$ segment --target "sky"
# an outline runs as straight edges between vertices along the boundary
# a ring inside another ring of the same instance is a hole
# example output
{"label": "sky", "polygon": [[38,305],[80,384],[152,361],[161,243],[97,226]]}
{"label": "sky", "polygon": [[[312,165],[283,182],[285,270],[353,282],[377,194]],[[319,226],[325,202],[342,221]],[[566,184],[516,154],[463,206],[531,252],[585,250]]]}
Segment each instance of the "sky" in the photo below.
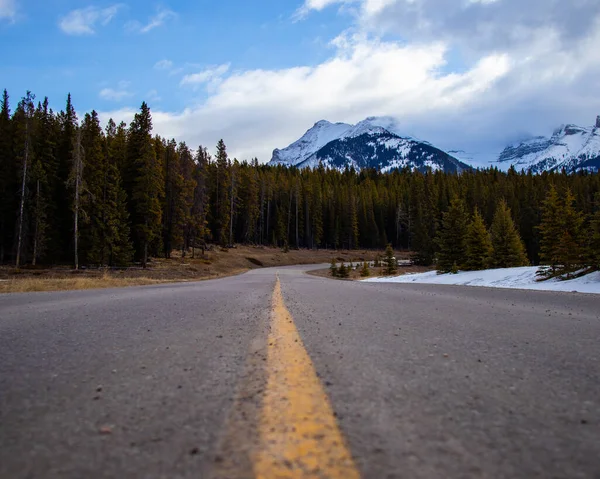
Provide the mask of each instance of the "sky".
{"label": "sky", "polygon": [[193,148],[202,145],[213,151],[218,140],[224,139],[231,157],[269,161],[273,149],[288,146],[319,120],[355,123],[369,116],[390,116],[396,118],[401,133],[420,138],[446,150],[465,150],[476,165],[487,164],[506,144],[539,135],[549,136],[561,124],[593,125],[600,112],[600,2],[596,0],[241,0],[118,1],[52,0],[0,0],[0,40],[3,52],[0,67],[0,88],[7,88],[13,105],[30,89],[40,100],[47,95],[54,110],[63,109],[69,91],[80,116],[94,108],[103,120],[129,121],[144,100],[151,106],[155,133],[186,142]]}

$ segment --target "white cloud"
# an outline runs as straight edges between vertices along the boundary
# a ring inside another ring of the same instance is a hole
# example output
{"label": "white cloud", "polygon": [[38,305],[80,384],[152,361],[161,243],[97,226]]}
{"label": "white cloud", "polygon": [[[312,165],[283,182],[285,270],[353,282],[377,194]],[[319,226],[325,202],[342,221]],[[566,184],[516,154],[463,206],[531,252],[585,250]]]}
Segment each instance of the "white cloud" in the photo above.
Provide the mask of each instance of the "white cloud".
{"label": "white cloud", "polygon": [[[232,72],[223,65],[188,74],[181,81],[182,85],[209,86],[208,94],[203,92],[197,104],[182,111],[153,111],[155,130],[161,135],[187,141],[193,148],[200,144],[212,149],[220,138],[224,138],[232,155],[242,159],[258,158],[267,162],[274,147],[284,147],[296,139],[317,120],[356,122],[372,115],[395,116],[405,134],[420,137],[446,149],[464,149],[474,153],[492,153],[510,141],[532,134],[548,134],[561,123],[592,124],[600,110],[600,57],[597,53],[600,42],[600,4],[586,0],[571,1],[572,13],[579,19],[581,5],[587,5],[590,19],[573,25],[557,1],[533,0],[535,8],[531,13],[515,0],[471,3],[467,0],[360,0],[355,2],[311,1],[313,11],[334,3],[355,3],[358,12],[352,29],[332,41],[334,49],[330,58],[321,64],[274,70],[258,69]],[[130,120],[134,111],[125,109],[103,115]],[[378,40],[378,33],[391,35],[404,31],[403,41]]]}
{"label": "white cloud", "polygon": [[160,70],[171,70],[173,66],[173,62],[172,61],[167,59],[163,59],[163,60],[158,61],[154,66],[155,69]]}
{"label": "white cloud", "polygon": [[[261,161],[269,160],[273,148],[286,146],[317,120],[323,118],[339,121],[358,121],[371,114],[378,115],[397,113],[408,115],[426,111],[458,108],[484,92],[510,70],[508,60],[501,55],[487,57],[465,74],[440,75],[437,70],[444,64],[445,46],[440,44],[406,47],[399,44],[361,41],[341,50],[328,61],[315,67],[301,67],[278,70],[256,70],[234,73],[222,81],[211,96],[203,103],[180,112],[153,111],[153,122],[159,134],[187,141],[195,148],[199,143],[210,148],[223,136],[233,155],[245,160],[257,155]],[[187,81],[210,82],[212,69],[200,73]],[[111,113],[119,120],[130,118],[131,110],[123,110]]]}
{"label": "white cloud", "polygon": [[104,88],[99,92],[99,96],[103,99],[110,101],[120,102],[134,94],[128,90],[130,82],[125,81],[121,81],[116,89],[112,88]]}
{"label": "white cloud", "polygon": [[205,69],[199,72],[185,75],[180,82],[181,85],[192,85],[197,86],[205,84],[212,88],[216,87],[222,80],[222,78],[229,70],[231,64],[223,64],[221,65]]}
{"label": "white cloud", "polygon": [[59,26],[64,33],[72,35],[89,35],[95,33],[96,25],[106,26],[111,21],[121,8],[121,4],[116,4],[102,9],[92,6],[80,9],[73,10],[59,20]]}
{"label": "white cloud", "polygon": [[0,0],[0,19],[7,19],[12,21],[15,18],[17,9],[15,0]]}
{"label": "white cloud", "polygon": [[142,33],[147,33],[156,28],[161,26],[168,21],[177,17],[177,14],[173,11],[169,9],[165,8],[159,8],[156,14],[149,19],[148,23],[144,24],[138,21],[134,21],[126,23],[126,29],[133,32]]}

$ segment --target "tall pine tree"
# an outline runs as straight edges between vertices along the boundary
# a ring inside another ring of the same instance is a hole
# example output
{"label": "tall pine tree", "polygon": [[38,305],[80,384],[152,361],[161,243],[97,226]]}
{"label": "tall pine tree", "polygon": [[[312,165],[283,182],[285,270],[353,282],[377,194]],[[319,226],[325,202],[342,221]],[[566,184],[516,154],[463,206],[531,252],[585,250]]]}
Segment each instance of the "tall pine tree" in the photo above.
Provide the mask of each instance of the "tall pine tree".
{"label": "tall pine tree", "polygon": [[500,200],[497,207],[492,224],[491,233],[493,250],[492,261],[493,266],[497,268],[506,268],[522,266],[527,266],[529,262],[526,256],[524,246],[511,215],[511,212],[504,200]]}

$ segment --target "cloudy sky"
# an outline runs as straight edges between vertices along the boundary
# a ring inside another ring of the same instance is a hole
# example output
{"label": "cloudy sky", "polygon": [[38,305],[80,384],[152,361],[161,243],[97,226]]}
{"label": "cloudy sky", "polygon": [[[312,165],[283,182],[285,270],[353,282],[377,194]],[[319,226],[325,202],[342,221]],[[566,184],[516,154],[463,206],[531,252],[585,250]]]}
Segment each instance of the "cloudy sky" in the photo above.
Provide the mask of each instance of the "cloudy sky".
{"label": "cloudy sky", "polygon": [[223,137],[233,157],[269,161],[273,148],[287,146],[320,119],[355,123],[369,116],[394,116],[403,133],[427,140],[445,149],[464,149],[482,162],[507,143],[533,135],[548,135],[563,122],[590,126],[600,112],[600,2],[593,0],[335,0],[172,0],[170,4],[141,0],[90,3],[80,0],[0,0],[0,40],[3,52],[0,68],[0,87],[7,88],[15,104],[28,88],[40,98],[47,95],[55,109],[61,109],[69,90],[79,113],[95,109],[105,118],[128,121],[144,99],[151,105],[156,133],[213,149],[218,139]]}

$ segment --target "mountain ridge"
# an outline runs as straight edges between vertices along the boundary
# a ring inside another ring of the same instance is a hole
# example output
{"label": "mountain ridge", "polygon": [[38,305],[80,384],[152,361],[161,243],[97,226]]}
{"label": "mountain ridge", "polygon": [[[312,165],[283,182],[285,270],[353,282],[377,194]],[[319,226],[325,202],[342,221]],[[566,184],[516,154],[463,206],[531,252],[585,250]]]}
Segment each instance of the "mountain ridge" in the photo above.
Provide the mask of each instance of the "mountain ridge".
{"label": "mountain ridge", "polygon": [[281,164],[300,167],[316,167],[320,165],[341,170],[351,166],[356,169],[375,168],[385,172],[400,168],[409,168],[424,171],[428,169],[450,172],[461,172],[472,167],[451,155],[427,142],[408,136],[402,136],[396,132],[398,126],[392,117],[369,117],[355,125],[343,123],[333,123],[323,120],[316,122],[300,139],[283,149],[275,149],[270,164],[274,165]]}

